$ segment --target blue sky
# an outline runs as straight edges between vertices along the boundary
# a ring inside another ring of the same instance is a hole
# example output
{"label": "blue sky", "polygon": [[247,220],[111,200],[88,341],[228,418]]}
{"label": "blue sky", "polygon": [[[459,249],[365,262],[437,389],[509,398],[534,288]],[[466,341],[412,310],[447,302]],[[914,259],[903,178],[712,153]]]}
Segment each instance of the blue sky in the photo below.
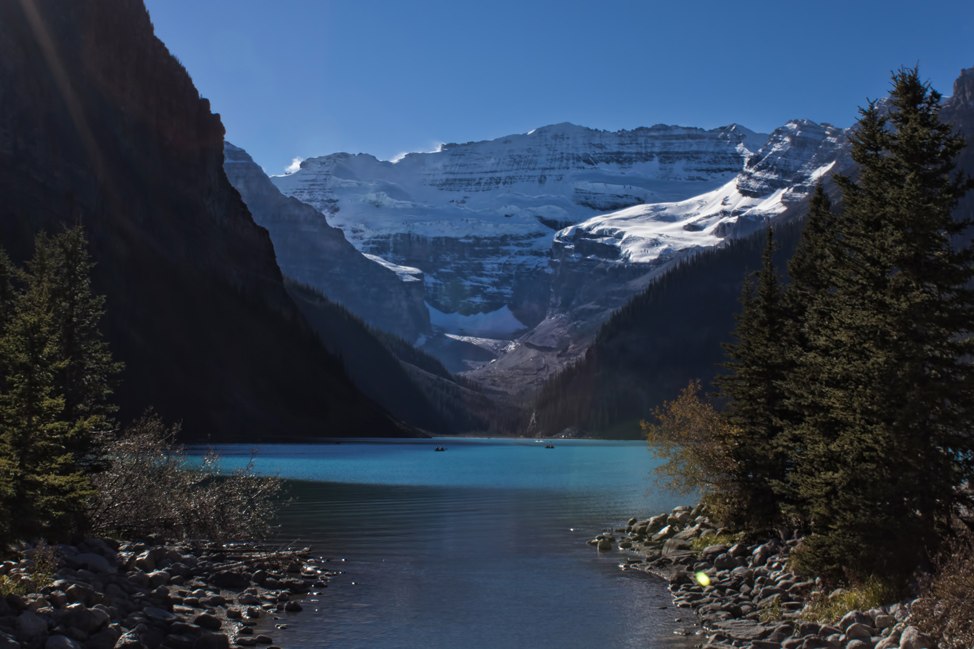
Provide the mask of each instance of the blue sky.
{"label": "blue sky", "polygon": [[711,128],[735,122],[766,133],[790,119],[802,117],[845,127],[854,123],[858,106],[888,92],[890,70],[919,63],[922,76],[947,97],[961,68],[974,67],[974,1],[805,2],[670,0],[547,1],[383,0],[145,0],[158,35],[189,70],[199,90],[222,116],[229,141],[246,149],[268,173],[280,174],[293,160],[336,152],[369,153],[386,160],[405,152],[431,150],[440,143],[490,139],[564,121],[611,131],[663,123]]}

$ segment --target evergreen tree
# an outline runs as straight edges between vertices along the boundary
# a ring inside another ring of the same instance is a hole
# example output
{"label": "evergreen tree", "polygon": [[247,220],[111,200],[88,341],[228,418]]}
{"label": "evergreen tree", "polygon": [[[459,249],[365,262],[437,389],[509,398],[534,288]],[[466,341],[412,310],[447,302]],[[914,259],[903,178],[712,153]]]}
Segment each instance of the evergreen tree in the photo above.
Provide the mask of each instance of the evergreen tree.
{"label": "evergreen tree", "polygon": [[102,440],[110,430],[108,395],[121,364],[114,363],[97,329],[104,298],[91,295],[89,274],[92,266],[80,228],[50,238],[43,234],[37,236],[34,255],[24,271],[15,268],[0,250],[0,540],[42,537],[55,538],[80,529],[87,499],[92,494],[88,476],[100,467]]}
{"label": "evergreen tree", "polygon": [[818,367],[809,337],[810,332],[820,331],[831,317],[832,305],[830,301],[841,237],[829,197],[819,181],[812,195],[800,239],[788,264],[789,281],[783,295],[788,318],[781,332],[787,355],[791,362],[782,379],[781,387],[784,403],[780,444],[787,452],[786,480],[777,484],[782,512],[791,523],[800,526],[807,524],[807,513],[799,504],[794,472],[798,466],[812,466],[806,454],[808,439],[803,439],[801,424],[818,417],[821,422],[832,412],[825,396],[816,393],[808,378]]}
{"label": "evergreen tree", "polygon": [[83,508],[91,490],[85,477],[78,469],[73,456],[64,443],[71,426],[62,419],[64,400],[57,390],[56,378],[67,363],[61,358],[51,305],[55,263],[44,246],[38,248],[30,265],[30,273],[25,274],[26,288],[16,301],[0,339],[0,367],[4,369],[3,385],[0,391],[0,453],[10,474],[4,506],[10,517],[6,532],[13,538],[57,537],[70,530],[74,518]]}
{"label": "evergreen tree", "polygon": [[952,511],[964,497],[955,488],[974,476],[974,441],[968,433],[974,426],[974,374],[968,359],[973,350],[969,330],[974,319],[974,295],[967,287],[974,278],[972,248],[955,246],[957,238],[972,224],[950,216],[959,199],[971,186],[970,180],[954,172],[954,160],[965,144],[938,116],[940,95],[921,82],[916,69],[896,72],[887,112],[875,101],[863,110],[851,142],[859,176],[835,178],[843,193],[843,209],[832,218],[820,204],[824,236],[818,245],[810,244],[794,267],[802,294],[793,300],[804,307],[800,341],[804,347],[788,388],[802,420],[789,431],[797,463],[790,480],[799,501],[796,511],[809,522],[814,533],[796,556],[804,570],[833,576],[910,571],[947,528]]}
{"label": "evergreen tree", "polygon": [[116,384],[114,377],[122,370],[122,364],[113,361],[107,343],[103,341],[97,326],[103,313],[104,297],[91,294],[90,275],[94,265],[87,254],[87,245],[82,229],[76,226],[51,239],[39,236],[36,246],[47,246],[55,262],[55,279],[51,295],[52,309],[60,353],[66,364],[57,377],[58,389],[65,399],[63,418],[72,424],[66,443],[80,464],[90,470],[99,467],[101,450],[112,428],[110,416],[117,408],[108,400]]}
{"label": "evergreen tree", "polygon": [[784,334],[789,318],[784,302],[781,280],[773,266],[772,256],[776,248],[773,231],[769,225],[761,270],[754,273],[757,281],[756,291],[750,277],[746,278],[741,298],[742,310],[736,317],[735,343],[723,345],[728,361],[721,366],[731,372],[718,377],[716,383],[721,397],[727,400],[725,417],[737,434],[725,451],[732,461],[737,503],[732,517],[746,527],[760,529],[775,525],[780,517],[779,497],[776,491],[786,478],[788,456],[780,442],[783,421],[787,418],[782,383],[791,363]]}

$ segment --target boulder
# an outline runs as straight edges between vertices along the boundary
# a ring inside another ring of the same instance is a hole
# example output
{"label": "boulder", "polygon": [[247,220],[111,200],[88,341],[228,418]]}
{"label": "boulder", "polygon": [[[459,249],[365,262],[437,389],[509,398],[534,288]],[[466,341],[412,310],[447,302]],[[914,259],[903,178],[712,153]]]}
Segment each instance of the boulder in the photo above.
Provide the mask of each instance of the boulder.
{"label": "boulder", "polygon": [[675,555],[686,554],[690,552],[692,545],[691,540],[672,538],[667,540],[662,549],[662,555],[665,556],[671,557]]}
{"label": "boulder", "polygon": [[724,553],[719,555],[715,558],[713,563],[715,568],[719,571],[727,570],[731,570],[737,567],[735,560],[729,553]]}
{"label": "boulder", "polygon": [[650,518],[647,522],[646,534],[650,535],[654,534],[663,528],[666,524],[668,516],[665,514],[661,514]]}
{"label": "boulder", "polygon": [[144,645],[134,631],[128,631],[120,637],[114,645],[114,649],[145,649]]}
{"label": "boulder", "polygon": [[229,639],[227,635],[222,633],[206,633],[197,638],[191,649],[229,649]]}
{"label": "boulder", "polygon": [[216,616],[206,613],[202,613],[196,617],[193,621],[194,624],[202,628],[212,630],[217,630],[221,628],[222,622]]}
{"label": "boulder", "polygon": [[217,587],[237,590],[246,588],[251,584],[241,573],[229,571],[215,573],[210,580],[211,584]]}
{"label": "boulder", "polygon": [[134,566],[145,572],[150,572],[156,570],[156,563],[155,559],[150,551],[145,551],[135,557],[134,562]]}
{"label": "boulder", "polygon": [[82,645],[75,640],[63,635],[53,635],[48,637],[44,644],[44,649],[82,649]]}
{"label": "boulder", "polygon": [[896,622],[895,618],[893,616],[884,614],[879,614],[874,617],[874,625],[879,631],[895,626]]}
{"label": "boulder", "polygon": [[749,556],[750,552],[749,548],[745,545],[740,543],[736,543],[731,546],[727,551],[728,554],[735,559],[739,557],[744,557]]}
{"label": "boulder", "polygon": [[24,611],[18,616],[16,624],[16,630],[18,634],[26,638],[38,638],[46,635],[48,631],[48,623],[43,617],[32,611]]}
{"label": "boulder", "polygon": [[845,633],[851,625],[856,624],[872,625],[872,619],[863,612],[857,610],[848,612],[840,621],[838,627]]}
{"label": "boulder", "polygon": [[678,533],[680,529],[672,525],[667,525],[652,535],[652,542],[657,542],[666,540]]}
{"label": "boulder", "polygon": [[863,639],[868,639],[872,637],[873,633],[873,629],[872,627],[862,623],[852,623],[845,631],[845,633],[847,640]]}
{"label": "boulder", "polygon": [[934,649],[935,645],[931,637],[912,626],[907,626],[903,631],[900,637],[899,649]]}
{"label": "boulder", "polygon": [[161,622],[168,623],[178,621],[180,618],[173,613],[161,608],[150,606],[146,606],[143,612],[147,618]]}
{"label": "boulder", "polygon": [[169,583],[171,576],[166,570],[155,570],[147,573],[149,580],[149,587],[154,589]]}
{"label": "boulder", "polygon": [[90,587],[80,584],[72,584],[65,592],[68,601],[72,603],[81,603],[88,607],[93,606],[100,601],[102,596]]}
{"label": "boulder", "polygon": [[812,635],[804,639],[801,649],[831,649],[831,643],[827,640],[818,636]]}
{"label": "boulder", "polygon": [[107,627],[90,636],[84,644],[85,649],[114,649],[120,635],[114,628]]}
{"label": "boulder", "polygon": [[116,574],[118,570],[114,563],[101,554],[91,553],[81,553],[73,557],[74,561],[84,568],[96,574]]}

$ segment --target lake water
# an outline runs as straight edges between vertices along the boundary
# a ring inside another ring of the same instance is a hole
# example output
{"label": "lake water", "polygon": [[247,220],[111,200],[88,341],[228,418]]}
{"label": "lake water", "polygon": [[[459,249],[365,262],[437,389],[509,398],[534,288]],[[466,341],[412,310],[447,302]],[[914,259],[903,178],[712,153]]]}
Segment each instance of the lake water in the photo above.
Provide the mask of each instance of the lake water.
{"label": "lake water", "polygon": [[[689,624],[689,614],[673,606],[664,581],[633,571],[620,571],[625,554],[599,553],[584,542],[606,528],[621,525],[631,516],[646,517],[685,503],[671,494],[650,492],[654,484],[646,478],[654,463],[643,442],[556,441],[554,450],[532,440],[442,439],[429,440],[348,441],[340,444],[262,446],[257,457],[258,470],[285,478],[294,503],[281,514],[277,542],[309,547],[332,560],[325,567],[342,571],[327,588],[308,596],[298,617],[281,614],[286,630],[271,629],[275,643],[286,647],[453,648],[685,648],[692,642],[674,633]],[[249,446],[217,446],[226,467],[244,464],[250,457]],[[447,452],[434,452],[436,445],[447,446]]]}

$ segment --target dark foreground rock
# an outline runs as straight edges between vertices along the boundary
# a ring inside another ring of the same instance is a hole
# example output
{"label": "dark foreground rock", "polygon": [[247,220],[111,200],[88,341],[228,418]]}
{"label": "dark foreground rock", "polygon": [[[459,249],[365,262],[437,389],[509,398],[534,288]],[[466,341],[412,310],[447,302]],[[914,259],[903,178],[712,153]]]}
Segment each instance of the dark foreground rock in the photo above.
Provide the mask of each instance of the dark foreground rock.
{"label": "dark foreground rock", "polygon": [[262,617],[284,611],[301,611],[299,599],[324,587],[334,573],[324,570],[322,561],[313,557],[305,550],[277,550],[264,546],[194,544],[150,545],[89,538],[77,546],[61,545],[45,551],[57,567],[52,579],[38,574],[35,564],[44,561],[45,550],[29,549],[21,562],[6,561],[0,567],[0,574],[13,592],[0,599],[0,649],[225,649],[254,646],[269,637],[253,634]]}
{"label": "dark foreground rock", "polygon": [[[841,591],[821,593],[821,582],[803,579],[788,570],[789,553],[801,541],[797,535],[750,544],[727,542],[730,530],[720,529],[709,520],[705,505],[693,507],[678,507],[669,514],[662,514],[643,520],[633,518],[612,533],[605,532],[588,542],[600,551],[612,551],[616,547],[631,554],[621,566],[623,570],[640,570],[667,579],[676,606],[693,610],[698,618],[704,649],[934,649],[935,643],[910,623],[911,600],[864,611],[851,611],[832,625],[809,621],[811,597],[837,597]],[[708,545],[706,541],[710,536],[717,542]]]}

